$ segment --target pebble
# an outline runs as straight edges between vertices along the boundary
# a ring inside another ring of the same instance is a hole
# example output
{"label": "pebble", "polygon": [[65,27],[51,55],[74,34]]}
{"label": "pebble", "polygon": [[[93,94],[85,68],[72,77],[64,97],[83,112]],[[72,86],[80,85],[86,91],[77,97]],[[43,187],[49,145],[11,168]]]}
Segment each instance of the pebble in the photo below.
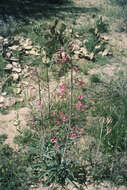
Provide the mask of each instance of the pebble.
{"label": "pebble", "polygon": [[14,81],[18,80],[19,79],[19,75],[17,73],[13,73],[12,76]]}
{"label": "pebble", "polygon": [[0,96],[0,104],[3,104],[5,100],[6,99],[2,96]]}
{"label": "pebble", "polygon": [[7,70],[12,70],[13,67],[12,64],[7,64],[5,68]]}
{"label": "pebble", "polygon": [[21,68],[19,68],[13,67],[12,71],[15,72],[20,73],[22,71]]}

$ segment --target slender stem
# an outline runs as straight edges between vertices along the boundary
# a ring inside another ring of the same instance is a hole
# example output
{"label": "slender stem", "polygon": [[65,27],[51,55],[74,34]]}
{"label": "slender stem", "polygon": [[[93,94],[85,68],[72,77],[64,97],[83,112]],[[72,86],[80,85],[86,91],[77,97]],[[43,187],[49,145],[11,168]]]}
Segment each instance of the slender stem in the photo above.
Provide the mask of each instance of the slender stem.
{"label": "slender stem", "polygon": [[37,80],[38,84],[38,88],[39,100],[40,111],[41,121],[41,125],[43,129],[43,117],[42,104],[41,91],[41,85],[40,81],[41,83],[40,78],[36,67],[36,74],[37,78],[38,82]]}
{"label": "slender stem", "polygon": [[72,121],[72,106],[73,102],[72,98],[73,94],[73,69],[72,60],[70,63],[71,68],[71,72],[70,85],[70,114],[69,123],[69,127],[71,127]]}
{"label": "slender stem", "polygon": [[49,81],[49,77],[48,66],[47,68],[47,81],[48,95],[48,113],[50,117],[50,90]]}

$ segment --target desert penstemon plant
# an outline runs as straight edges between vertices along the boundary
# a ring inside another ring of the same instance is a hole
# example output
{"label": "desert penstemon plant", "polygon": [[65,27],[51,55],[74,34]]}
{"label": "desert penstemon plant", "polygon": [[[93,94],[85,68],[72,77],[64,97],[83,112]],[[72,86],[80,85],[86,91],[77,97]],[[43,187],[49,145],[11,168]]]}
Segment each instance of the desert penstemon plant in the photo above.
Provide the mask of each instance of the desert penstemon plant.
{"label": "desert penstemon plant", "polygon": [[[49,117],[45,118],[44,111],[40,110],[41,114],[40,113],[43,123],[42,127],[46,126],[43,131],[43,134],[40,139],[39,143],[37,147],[32,148],[37,154],[33,166],[34,173],[38,176],[39,181],[48,186],[52,188],[57,185],[63,189],[69,184],[73,185],[76,189],[82,189],[81,186],[85,184],[86,180],[86,172],[85,168],[81,166],[81,164],[71,157],[70,151],[71,149],[78,139],[78,126],[74,127],[73,126],[72,118],[73,114],[73,82],[74,84],[73,74],[74,66],[72,60],[73,50],[73,46],[71,42],[71,36],[68,40],[68,35],[66,38],[66,25],[58,20],[55,20],[54,24],[47,33],[45,40],[45,46],[42,51],[43,56],[42,57],[42,63],[46,67],[47,73],[47,78],[46,83],[48,91],[47,95],[48,97],[48,116]],[[51,101],[50,94],[50,88],[49,69],[51,69],[52,64],[55,64],[60,72],[62,71],[66,71],[70,73],[70,78],[69,87],[66,83],[59,85],[59,93],[56,94],[62,100],[62,104],[56,103],[57,108],[54,108],[52,115],[51,112],[50,101]],[[38,72],[36,71],[37,78],[38,82],[39,102],[42,110],[41,87],[40,80]],[[52,56],[56,53],[56,62],[52,63]],[[79,111],[83,104],[79,103],[81,104],[77,106]],[[48,42],[47,39],[47,34],[48,35]],[[65,113],[67,110],[67,114]]]}

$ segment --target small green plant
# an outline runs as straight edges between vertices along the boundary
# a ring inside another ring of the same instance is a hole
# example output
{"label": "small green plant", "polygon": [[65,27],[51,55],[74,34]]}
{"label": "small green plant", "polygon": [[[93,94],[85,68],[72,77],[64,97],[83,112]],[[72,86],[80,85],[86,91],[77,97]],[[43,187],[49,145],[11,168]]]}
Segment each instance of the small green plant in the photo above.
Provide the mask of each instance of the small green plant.
{"label": "small green plant", "polygon": [[13,89],[12,84],[13,86],[13,78],[12,77],[8,77],[6,81],[4,83],[2,87],[2,92],[7,92],[9,94],[13,94]]}
{"label": "small green plant", "polygon": [[66,186],[69,184],[72,185],[78,189],[80,189],[77,184],[78,183],[82,185],[85,184],[86,180],[86,172],[85,168],[81,167],[81,166],[79,163],[72,160],[73,159],[69,160],[66,157],[65,159],[65,154],[64,149],[62,150],[61,148],[57,149],[55,149],[52,147],[52,143],[54,144],[55,143],[55,139],[54,137],[54,142],[50,143],[51,142],[45,141],[45,144],[42,143],[44,143],[43,138],[40,146],[38,150],[36,146],[36,152],[39,152],[37,164],[35,163],[33,166],[34,172],[40,178],[43,185],[48,186],[54,185],[57,187],[58,185],[64,188]]}
{"label": "small green plant", "polygon": [[0,78],[2,79],[5,75],[6,74],[5,69],[6,63],[2,55],[0,55]]}
{"label": "small green plant", "polygon": [[104,22],[102,19],[102,17],[101,17],[95,21],[95,29],[96,27],[99,33],[104,33],[108,32],[108,25],[105,20]]}
{"label": "small green plant", "polygon": [[109,53],[109,48],[107,48],[107,46],[108,42],[105,40],[101,34],[102,33],[107,31],[107,26],[103,26],[104,24],[102,20],[102,18],[100,18],[100,19],[96,21],[94,27],[89,28],[88,33],[89,31],[87,38],[87,40],[86,40],[84,45],[88,52],[86,57],[89,57],[89,59],[95,61],[97,59],[98,55],[101,56],[99,55],[103,56],[103,57],[108,55]]}
{"label": "small green plant", "polygon": [[98,74],[93,74],[92,76],[91,74],[90,80],[91,82],[98,83],[100,82],[100,78]]}

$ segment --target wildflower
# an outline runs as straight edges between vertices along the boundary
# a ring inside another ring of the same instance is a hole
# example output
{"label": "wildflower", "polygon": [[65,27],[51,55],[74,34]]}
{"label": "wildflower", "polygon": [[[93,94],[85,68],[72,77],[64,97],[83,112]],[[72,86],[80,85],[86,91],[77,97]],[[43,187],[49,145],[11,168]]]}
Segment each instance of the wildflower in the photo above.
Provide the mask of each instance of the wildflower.
{"label": "wildflower", "polygon": [[80,112],[86,112],[86,110],[85,109],[81,109]]}
{"label": "wildflower", "polygon": [[56,112],[52,112],[52,116],[56,116]]}
{"label": "wildflower", "polygon": [[55,120],[55,123],[59,125],[62,123],[58,120]]}
{"label": "wildflower", "polygon": [[81,86],[85,84],[86,83],[82,81],[78,81],[77,84]]}
{"label": "wildflower", "polygon": [[80,102],[82,101],[78,101],[76,105],[77,110],[81,110],[79,109],[84,105]]}
{"label": "wildflower", "polygon": [[60,64],[64,64],[63,59],[57,59],[57,60],[59,63]]}
{"label": "wildflower", "polygon": [[75,138],[77,137],[76,133],[72,133],[72,136],[70,137]]}
{"label": "wildflower", "polygon": [[83,96],[82,97],[81,95],[76,97],[80,100],[84,99],[83,98]]}
{"label": "wildflower", "polygon": [[39,102],[38,107],[38,108],[42,109],[42,106]]}
{"label": "wildflower", "polygon": [[67,119],[65,115],[61,112],[59,112],[59,116],[62,121],[67,121]]}
{"label": "wildflower", "polygon": [[76,66],[75,69],[75,70],[80,71],[80,66]]}
{"label": "wildflower", "polygon": [[56,137],[52,137],[51,140],[52,143],[56,143],[58,140],[58,138]]}
{"label": "wildflower", "polygon": [[60,91],[63,92],[66,90],[66,84],[62,84],[64,85],[60,85]]}
{"label": "wildflower", "polygon": [[56,60],[62,62],[63,59],[58,59]]}
{"label": "wildflower", "polygon": [[40,81],[42,80],[38,79],[38,83],[42,82]]}
{"label": "wildflower", "polygon": [[57,96],[61,98],[63,97],[63,93],[57,93]]}

